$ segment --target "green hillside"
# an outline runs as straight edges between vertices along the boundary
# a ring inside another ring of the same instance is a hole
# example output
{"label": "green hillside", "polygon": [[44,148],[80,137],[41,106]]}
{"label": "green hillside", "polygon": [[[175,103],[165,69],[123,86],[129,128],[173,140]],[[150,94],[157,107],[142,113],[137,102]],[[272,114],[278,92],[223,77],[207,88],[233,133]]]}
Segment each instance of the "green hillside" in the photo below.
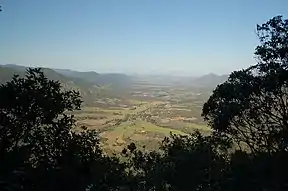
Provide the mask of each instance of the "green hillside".
{"label": "green hillside", "polygon": [[23,73],[11,68],[0,66],[0,82],[1,84],[6,82],[12,79],[13,75],[16,74],[23,75]]}
{"label": "green hillside", "polygon": [[88,82],[100,85],[104,85],[106,86],[108,85],[114,88],[118,89],[123,88],[130,87],[133,82],[133,81],[132,77],[125,74],[117,73],[108,73],[100,74],[92,71],[84,72],[80,72],[67,69],[56,69],[54,70],[61,74],[68,77],[76,78],[84,80]]}
{"label": "green hillside", "polygon": [[[46,77],[50,79],[60,81],[64,89],[72,89],[80,92],[80,96],[81,95],[84,102],[88,103],[93,102],[96,98],[102,96],[100,95],[105,94],[105,90],[97,85],[97,84],[86,81],[82,79],[70,77],[65,76],[51,69],[47,68],[42,68],[43,71]],[[24,75],[26,68],[22,66],[12,65],[3,65],[5,66],[0,66],[0,83],[4,83],[12,79],[13,75],[17,74],[21,76],[22,75]]]}

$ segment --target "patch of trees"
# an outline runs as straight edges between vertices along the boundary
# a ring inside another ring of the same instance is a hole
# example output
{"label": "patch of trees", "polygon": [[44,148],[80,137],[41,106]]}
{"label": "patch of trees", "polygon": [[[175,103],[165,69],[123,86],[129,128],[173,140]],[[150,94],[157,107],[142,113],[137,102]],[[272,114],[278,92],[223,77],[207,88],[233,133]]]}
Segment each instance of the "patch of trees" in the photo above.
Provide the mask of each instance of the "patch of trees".
{"label": "patch of trees", "polygon": [[288,43],[288,22],[278,15],[262,25],[257,26],[257,31],[261,44],[256,48],[257,64],[241,71],[233,72],[225,83],[218,85],[211,96],[203,107],[203,115],[213,129],[213,133],[208,136],[204,136],[197,132],[187,136],[179,136],[173,135],[164,139],[159,150],[146,152],[138,150],[133,142],[122,151],[122,156],[106,156],[101,149],[97,132],[83,128],[81,132],[73,132],[72,129],[75,125],[75,119],[68,111],[80,109],[81,100],[78,92],[62,90],[59,82],[47,79],[40,69],[28,69],[24,77],[14,76],[12,80],[0,86],[0,190],[33,191],[67,190],[71,191],[98,190],[104,191],[119,190],[172,190],[200,190],[205,191],[224,190],[235,191],[258,190],[279,191],[288,189],[288,179],[286,175],[288,168],[287,162],[288,156],[287,146],[288,140]]}

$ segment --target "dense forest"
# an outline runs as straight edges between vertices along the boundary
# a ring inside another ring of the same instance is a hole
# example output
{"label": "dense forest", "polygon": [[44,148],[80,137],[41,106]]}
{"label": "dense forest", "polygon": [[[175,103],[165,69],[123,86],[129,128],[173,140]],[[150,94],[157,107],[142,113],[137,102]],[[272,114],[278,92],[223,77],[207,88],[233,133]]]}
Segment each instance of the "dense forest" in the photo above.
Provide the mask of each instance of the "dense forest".
{"label": "dense forest", "polygon": [[71,191],[90,190],[173,190],[196,190],[209,191],[226,190],[241,191],[252,190],[279,191],[288,189],[288,179],[285,174],[288,169],[286,162],[288,158],[288,31],[288,21],[278,15],[265,23],[257,26],[257,34],[261,43],[255,49],[256,64],[248,68],[230,73],[227,81],[217,86],[213,93],[203,106],[202,115],[212,129],[212,133],[205,136],[198,132],[187,135],[171,135],[163,140],[159,150],[151,151],[141,151],[133,143],[128,145],[119,155],[109,156],[100,148],[98,132],[83,127],[81,131],[73,131],[76,119],[66,111],[80,110],[81,106],[81,97],[79,91],[62,89],[60,82],[46,77],[41,69],[28,69],[25,74],[19,76],[15,75],[12,80],[6,82],[0,86],[0,190],[15,191],[25,190],[34,191],[67,190]]}

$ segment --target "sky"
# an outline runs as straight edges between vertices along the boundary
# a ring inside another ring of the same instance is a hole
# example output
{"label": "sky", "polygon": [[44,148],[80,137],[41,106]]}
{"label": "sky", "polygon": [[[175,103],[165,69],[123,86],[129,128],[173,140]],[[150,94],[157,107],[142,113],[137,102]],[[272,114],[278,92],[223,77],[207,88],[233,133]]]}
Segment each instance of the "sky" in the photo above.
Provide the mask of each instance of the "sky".
{"label": "sky", "polygon": [[15,64],[29,66],[36,66],[56,68],[67,68],[80,71],[114,72],[154,74],[200,75],[209,73],[226,74],[232,71],[248,67],[255,63],[253,55],[255,46],[259,43],[255,32],[256,24],[260,24],[277,15],[283,15],[286,19],[288,15],[288,0],[100,0],[0,0],[3,10],[0,14],[0,64]]}

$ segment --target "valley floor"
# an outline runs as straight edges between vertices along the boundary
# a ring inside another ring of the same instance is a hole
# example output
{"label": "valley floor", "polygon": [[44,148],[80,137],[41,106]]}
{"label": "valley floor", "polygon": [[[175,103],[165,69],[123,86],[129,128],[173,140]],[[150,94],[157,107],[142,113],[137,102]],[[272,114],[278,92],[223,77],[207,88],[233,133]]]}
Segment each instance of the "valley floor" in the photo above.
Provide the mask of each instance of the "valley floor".
{"label": "valley floor", "polygon": [[196,130],[198,130],[204,134],[209,134],[210,130],[201,118],[201,109],[206,97],[199,93],[195,93],[190,89],[171,89],[171,87],[159,87],[155,89],[155,86],[139,85],[134,87],[129,93],[121,98],[114,99],[108,98],[98,99],[94,104],[83,107],[81,111],[74,112],[79,127],[83,125],[91,129],[96,129],[99,131],[103,148],[107,153],[119,152],[129,143],[134,142],[138,147],[148,149],[153,149],[157,148],[164,137],[173,134],[186,135]]}

